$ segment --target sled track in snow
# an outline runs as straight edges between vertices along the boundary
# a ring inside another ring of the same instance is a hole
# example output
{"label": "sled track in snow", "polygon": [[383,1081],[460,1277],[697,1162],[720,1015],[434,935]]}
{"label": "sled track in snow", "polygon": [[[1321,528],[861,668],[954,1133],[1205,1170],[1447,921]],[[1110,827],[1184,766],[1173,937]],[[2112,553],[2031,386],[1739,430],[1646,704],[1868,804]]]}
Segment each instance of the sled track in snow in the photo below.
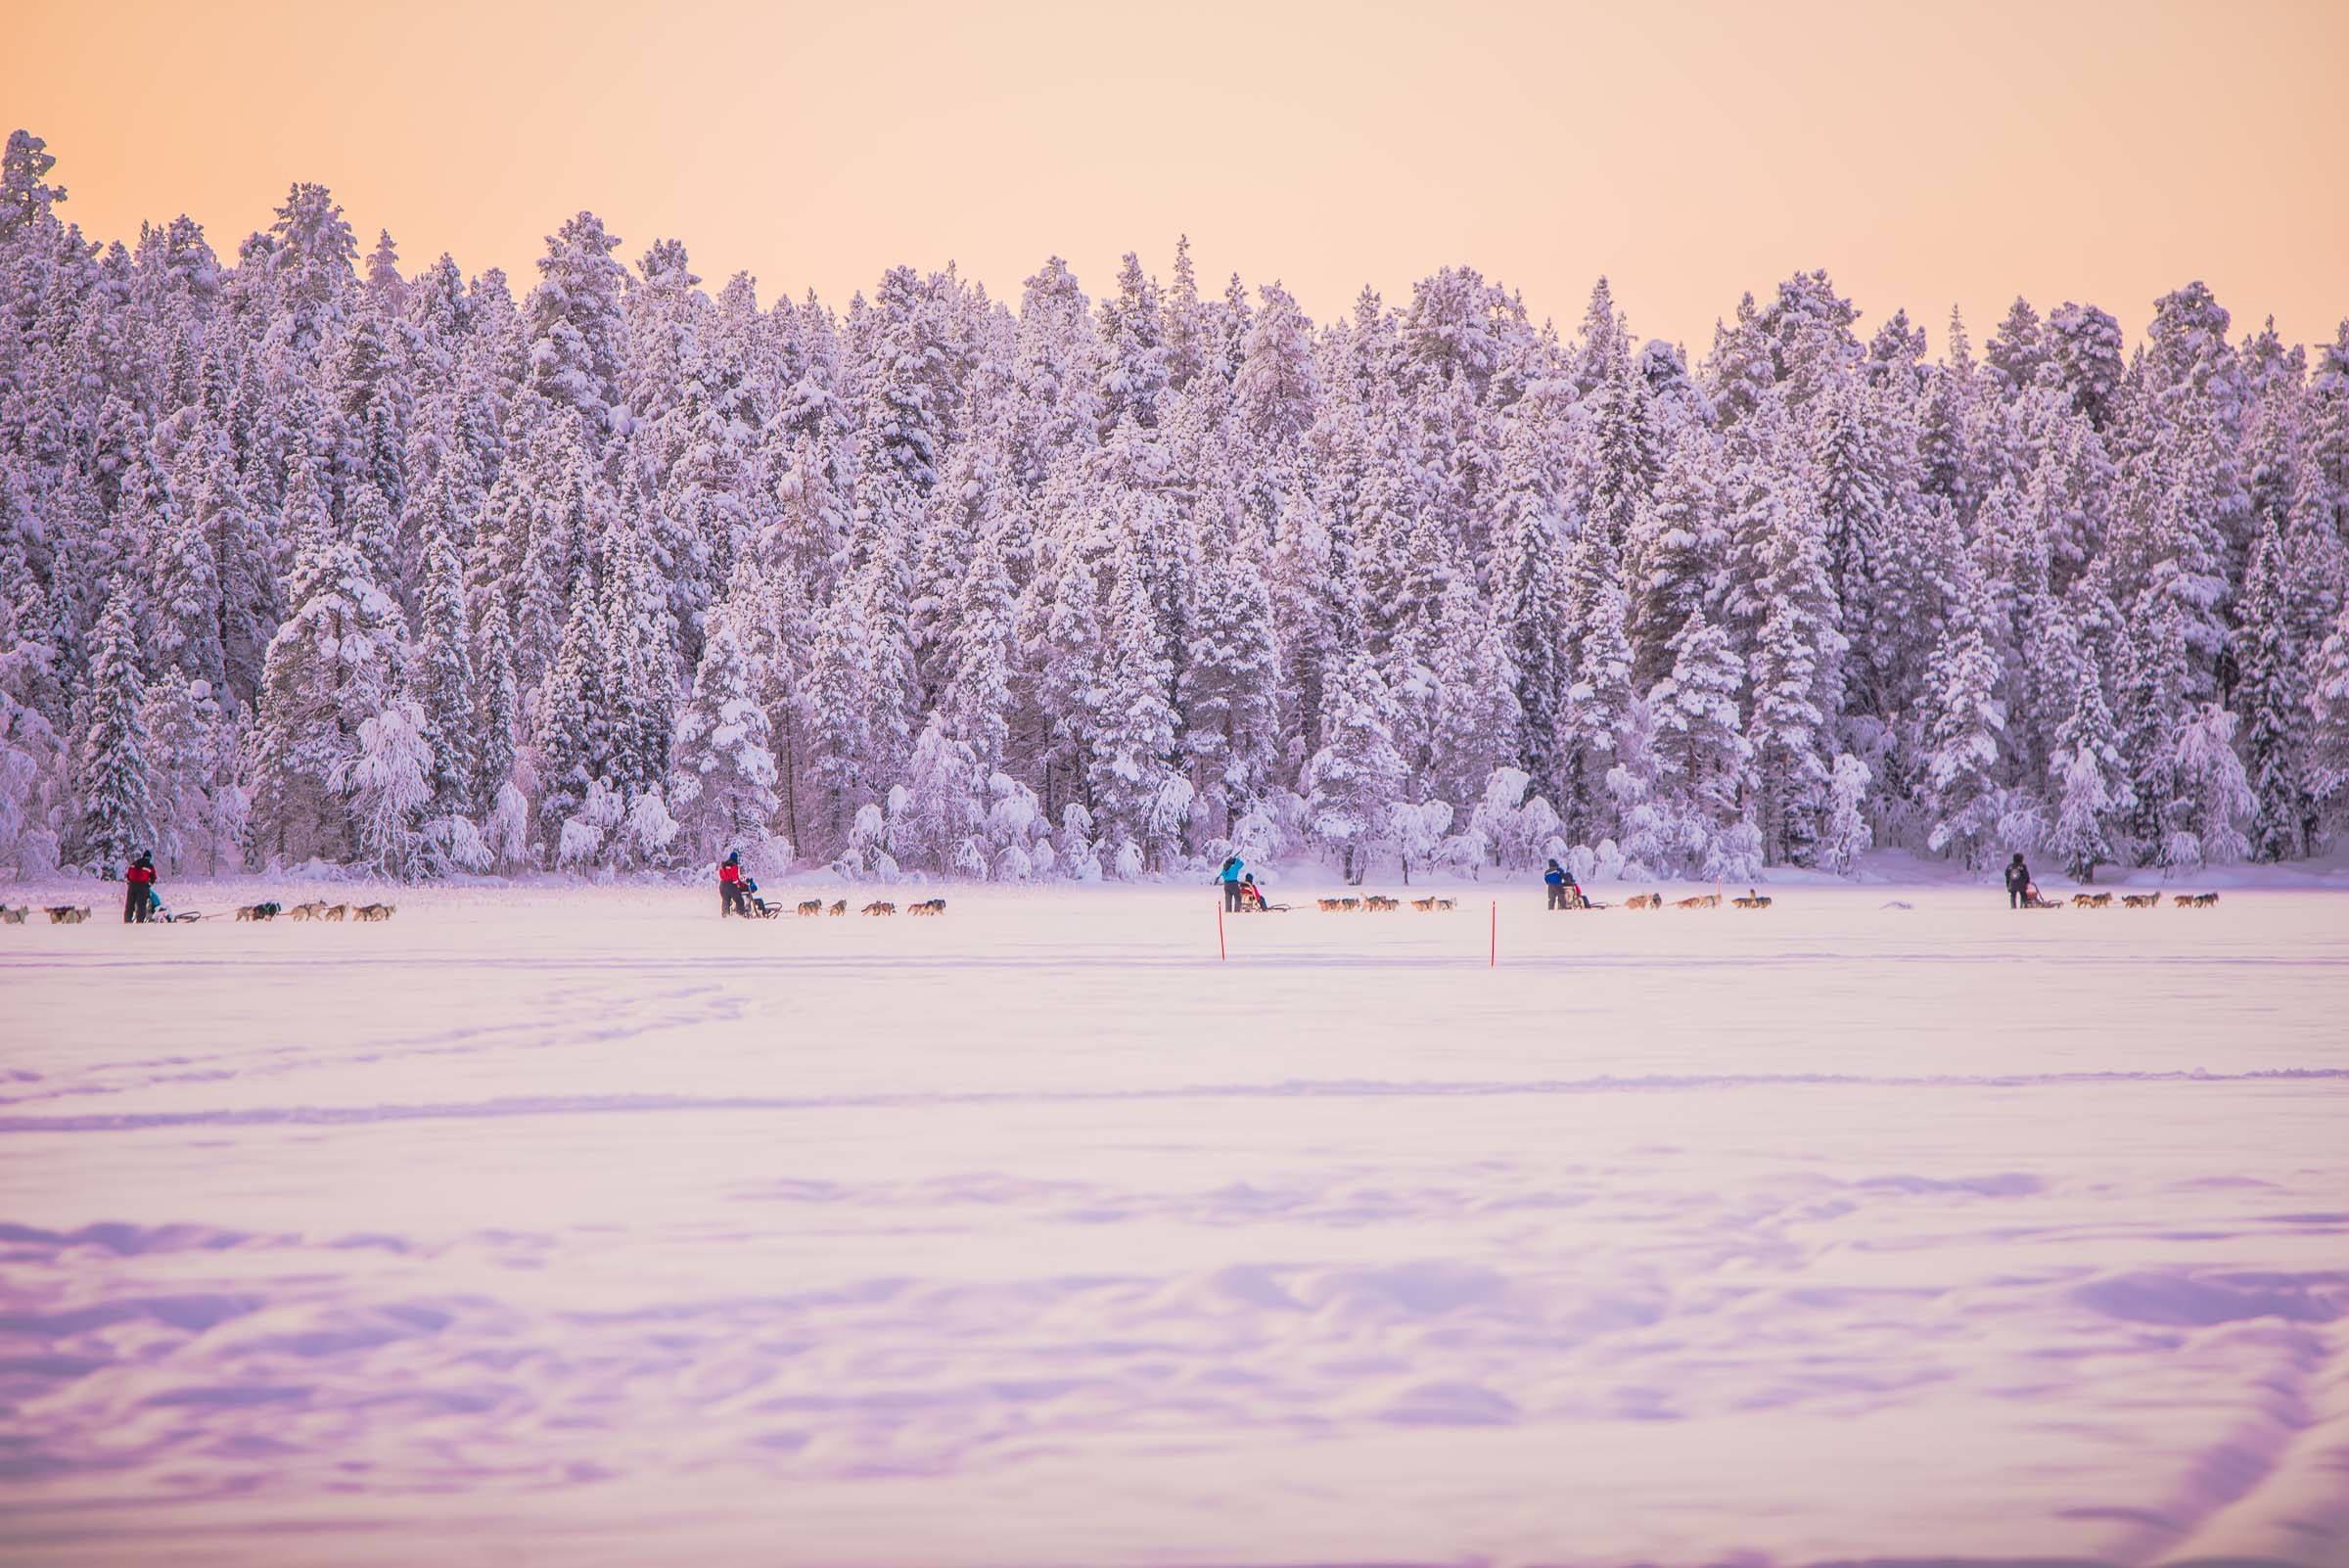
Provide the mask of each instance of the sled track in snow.
{"label": "sled track in snow", "polygon": [[1578,1080],[1375,1082],[1339,1080],[1184,1085],[1133,1089],[990,1090],[796,1096],[712,1096],[634,1094],[519,1096],[481,1101],[334,1107],[304,1106],[44,1117],[0,1117],[0,1135],[132,1131],[182,1127],[332,1127],[433,1120],[477,1120],[581,1115],[823,1111],[1212,1100],[1477,1098],[1686,1092],[1771,1088],[1865,1089],[2052,1089],[2105,1085],[2249,1085],[2349,1082],[2349,1068],[2279,1068],[2232,1073],[2117,1071],[2039,1074],[1900,1076],[1814,1074],[1603,1076]]}

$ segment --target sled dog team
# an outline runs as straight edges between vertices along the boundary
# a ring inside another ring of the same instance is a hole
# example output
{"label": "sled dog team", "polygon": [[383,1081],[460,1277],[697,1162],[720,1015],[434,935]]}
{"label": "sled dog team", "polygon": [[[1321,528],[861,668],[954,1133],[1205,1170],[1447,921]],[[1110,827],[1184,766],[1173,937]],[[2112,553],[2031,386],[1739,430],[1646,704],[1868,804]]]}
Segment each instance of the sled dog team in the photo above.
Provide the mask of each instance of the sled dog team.
{"label": "sled dog team", "polygon": [[[236,907],[234,919],[239,922],[264,922],[283,914],[294,920],[312,920],[377,922],[389,921],[395,912],[395,906],[388,903],[333,904],[320,900],[287,909],[273,901]],[[91,919],[91,907],[65,905],[42,907],[51,924],[79,924]],[[0,906],[0,923],[19,925],[25,924],[32,908]],[[192,912],[160,917],[164,924],[198,919]]]}

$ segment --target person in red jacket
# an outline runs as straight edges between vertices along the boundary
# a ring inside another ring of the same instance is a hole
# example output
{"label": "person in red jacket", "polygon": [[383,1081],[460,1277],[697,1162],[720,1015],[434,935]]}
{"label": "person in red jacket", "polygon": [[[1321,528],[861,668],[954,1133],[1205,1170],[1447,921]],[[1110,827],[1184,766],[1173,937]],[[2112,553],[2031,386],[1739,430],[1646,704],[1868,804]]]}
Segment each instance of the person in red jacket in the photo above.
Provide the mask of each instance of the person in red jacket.
{"label": "person in red jacket", "polygon": [[738,852],[730,852],[718,870],[718,880],[721,899],[721,919],[730,913],[750,917]]}
{"label": "person in red jacket", "polygon": [[150,853],[142,852],[125,872],[126,894],[124,911],[124,923],[146,923],[155,904],[154,887],[156,876]]}

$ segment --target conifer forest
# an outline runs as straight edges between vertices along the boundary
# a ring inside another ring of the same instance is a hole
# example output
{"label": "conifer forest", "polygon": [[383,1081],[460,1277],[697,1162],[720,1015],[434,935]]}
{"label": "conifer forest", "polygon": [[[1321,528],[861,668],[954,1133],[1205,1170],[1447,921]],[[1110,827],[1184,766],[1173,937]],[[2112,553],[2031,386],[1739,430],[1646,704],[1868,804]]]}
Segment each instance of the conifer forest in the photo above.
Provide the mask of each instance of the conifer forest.
{"label": "conifer forest", "polygon": [[850,300],[762,296],[747,274],[712,285],[677,239],[616,236],[590,211],[560,221],[530,278],[405,256],[315,184],[293,184],[264,230],[233,242],[178,217],[122,240],[83,235],[42,139],[15,132],[0,169],[0,876],[113,867],[145,849],[177,877],[322,863],[404,880],[542,870],[594,877],[700,869],[734,848],[760,869],[1020,881],[1190,875],[1231,853],[1362,876],[1479,875],[1567,855],[1582,869],[1740,880],[1773,865],[1846,871],[1872,850],[1982,866],[2019,850],[2061,871],[2289,860],[2322,853],[2349,820],[2349,336],[2290,345],[2188,279],[2157,300],[2015,301],[1995,325],[1848,300],[1819,270],[1761,281],[1699,346],[1641,340],[1603,281],[1564,317],[1461,264],[1317,322],[1275,281],[1196,277],[1186,244],[1084,281],[1048,256],[1009,299],[946,272],[894,267]]}

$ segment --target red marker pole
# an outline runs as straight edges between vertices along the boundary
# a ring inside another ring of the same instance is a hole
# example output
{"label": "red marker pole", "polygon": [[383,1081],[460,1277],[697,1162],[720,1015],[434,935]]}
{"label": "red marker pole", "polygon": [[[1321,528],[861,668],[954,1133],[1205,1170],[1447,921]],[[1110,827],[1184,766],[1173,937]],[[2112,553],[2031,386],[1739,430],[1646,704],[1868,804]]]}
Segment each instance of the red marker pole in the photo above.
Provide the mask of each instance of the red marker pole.
{"label": "red marker pole", "polygon": [[1223,912],[1222,904],[1220,900],[1217,907],[1217,922],[1219,945],[1219,961],[1227,961],[1227,951],[1225,944]]}
{"label": "red marker pole", "polygon": [[1489,962],[1489,967],[1497,967],[1497,900],[1494,899],[1491,905],[1491,948]]}

